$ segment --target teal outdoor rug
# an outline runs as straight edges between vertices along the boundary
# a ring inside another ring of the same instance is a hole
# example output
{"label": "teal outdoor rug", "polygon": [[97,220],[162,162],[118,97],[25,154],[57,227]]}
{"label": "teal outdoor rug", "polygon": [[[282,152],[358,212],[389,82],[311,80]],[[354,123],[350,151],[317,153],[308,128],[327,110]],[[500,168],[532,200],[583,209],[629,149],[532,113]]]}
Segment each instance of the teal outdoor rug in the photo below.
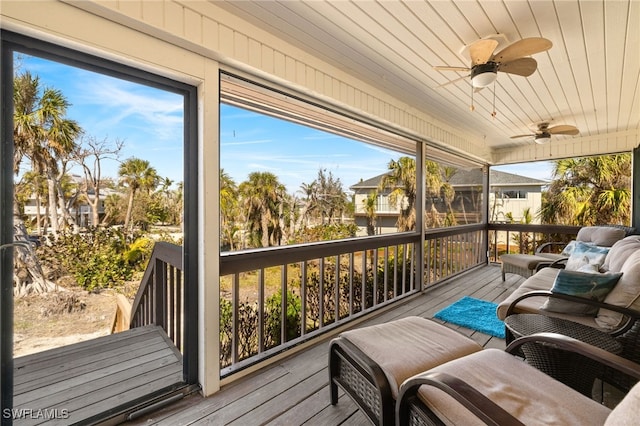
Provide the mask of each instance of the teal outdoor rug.
{"label": "teal outdoor rug", "polygon": [[494,303],[466,296],[436,313],[433,317],[444,321],[458,325],[500,338],[505,338],[504,323],[497,317],[496,312],[497,305]]}

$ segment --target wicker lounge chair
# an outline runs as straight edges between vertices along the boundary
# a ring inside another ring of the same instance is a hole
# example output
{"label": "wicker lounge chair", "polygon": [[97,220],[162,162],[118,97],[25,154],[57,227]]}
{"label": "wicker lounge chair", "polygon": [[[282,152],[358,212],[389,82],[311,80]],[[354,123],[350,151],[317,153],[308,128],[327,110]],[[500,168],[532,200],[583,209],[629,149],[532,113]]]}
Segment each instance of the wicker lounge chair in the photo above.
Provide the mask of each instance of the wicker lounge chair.
{"label": "wicker lounge chair", "polygon": [[[568,259],[570,253],[564,250],[569,247],[566,242],[546,242],[537,247],[534,254],[504,254],[500,256],[501,266],[502,280],[505,281],[506,273],[512,273],[520,275],[526,278],[531,276],[543,267],[555,265],[561,265],[560,261]],[[606,226],[590,226],[581,228],[576,237],[576,241],[591,243],[604,247],[610,247],[617,241],[635,232],[635,228],[608,225]],[[558,250],[563,250],[559,253],[549,251],[553,249]]]}
{"label": "wicker lounge chair", "polygon": [[396,408],[396,422],[403,425],[484,424],[494,425],[553,424],[609,424],[613,425],[632,424],[640,417],[640,385],[635,386],[617,407],[612,410],[557,381],[513,356],[522,344],[538,344],[553,345],[563,350],[575,352],[636,378],[640,380],[640,365],[574,339],[559,335],[545,333],[524,337],[513,342],[506,350],[488,349],[448,362],[407,380],[401,386]]}
{"label": "wicker lounge chair", "polygon": [[[618,313],[623,315],[626,319],[621,326],[611,330],[605,330],[610,334],[616,338],[622,345],[622,351],[620,356],[640,365],[640,312],[636,310],[618,306],[599,301],[546,291],[533,291],[523,295],[512,301],[507,310],[507,317],[515,312],[519,303],[531,298],[551,298],[574,302],[574,303],[594,306]],[[627,391],[637,383],[637,379],[619,372],[614,369],[607,368],[602,378],[606,382],[616,386],[623,391]],[[587,322],[587,317],[583,316],[572,316],[566,315],[555,315],[562,318],[571,320],[597,328],[593,322]]]}

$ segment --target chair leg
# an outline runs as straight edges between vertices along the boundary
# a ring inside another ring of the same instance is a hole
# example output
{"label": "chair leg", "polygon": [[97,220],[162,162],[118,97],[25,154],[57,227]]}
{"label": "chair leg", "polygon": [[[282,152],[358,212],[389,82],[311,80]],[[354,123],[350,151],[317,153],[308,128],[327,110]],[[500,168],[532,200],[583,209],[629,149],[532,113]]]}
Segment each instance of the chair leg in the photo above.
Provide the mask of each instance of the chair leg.
{"label": "chair leg", "polygon": [[329,357],[329,372],[330,396],[330,400],[332,405],[336,405],[338,402],[338,388],[337,384],[333,378],[339,374],[336,370],[338,369],[338,363],[337,354],[335,354],[334,346],[333,342],[330,346]]}
{"label": "chair leg", "polygon": [[501,272],[502,280],[504,283],[506,279],[505,274],[504,264],[501,264]]}

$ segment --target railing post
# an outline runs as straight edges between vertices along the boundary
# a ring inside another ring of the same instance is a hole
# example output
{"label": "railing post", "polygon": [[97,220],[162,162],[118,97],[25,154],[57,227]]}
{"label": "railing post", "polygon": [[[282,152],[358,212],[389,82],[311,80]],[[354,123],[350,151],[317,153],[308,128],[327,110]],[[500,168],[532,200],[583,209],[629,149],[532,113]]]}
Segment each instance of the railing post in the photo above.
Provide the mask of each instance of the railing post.
{"label": "railing post", "polygon": [[153,318],[154,324],[161,327],[166,331],[167,300],[166,296],[167,272],[166,267],[163,261],[156,259],[154,267],[155,268],[154,281],[154,292],[155,300]]}

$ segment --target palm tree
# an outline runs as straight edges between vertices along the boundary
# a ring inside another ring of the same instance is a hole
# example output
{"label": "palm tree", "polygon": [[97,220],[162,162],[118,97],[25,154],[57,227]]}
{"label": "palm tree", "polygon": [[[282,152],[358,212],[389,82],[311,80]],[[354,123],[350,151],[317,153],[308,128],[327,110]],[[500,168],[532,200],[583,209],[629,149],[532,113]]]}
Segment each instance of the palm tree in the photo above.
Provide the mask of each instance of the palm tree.
{"label": "palm tree", "polygon": [[363,200],[364,207],[364,211],[367,219],[367,224],[366,229],[369,236],[375,235],[375,230],[377,214],[376,211],[377,206],[378,192],[374,190],[369,193],[366,199]]}
{"label": "palm tree", "polygon": [[47,177],[52,231],[57,233],[59,224],[57,208],[65,209],[63,194],[59,194],[60,188],[59,181],[64,173],[64,168],[60,170],[59,161],[67,158],[76,146],[75,140],[81,133],[81,129],[78,123],[65,117],[69,103],[60,91],[52,88],[41,88],[39,78],[27,71],[14,78],[14,173],[18,173],[23,158],[27,157],[30,161],[33,172]]}
{"label": "palm tree", "polygon": [[392,160],[388,163],[388,168],[390,172],[382,178],[378,188],[383,189],[391,189],[389,197],[391,205],[396,206],[400,205],[400,215],[397,222],[397,227],[399,231],[407,231],[415,228],[416,219],[415,214],[416,186],[416,168],[415,159],[408,157],[400,157],[398,161]]}
{"label": "palm tree", "polygon": [[630,221],[630,215],[631,193],[630,189],[631,169],[631,155],[627,153],[612,155],[566,159],[554,161],[552,182],[547,192],[543,194],[543,202],[539,215],[543,223],[555,223],[582,226],[604,224],[615,224],[628,225]]}
{"label": "palm tree", "polygon": [[300,187],[303,197],[303,210],[300,216],[301,223],[304,220],[304,227],[308,227],[310,218],[318,208],[318,204],[317,195],[318,191],[317,186],[317,182],[315,179],[311,184],[302,183]]}
{"label": "palm tree", "polygon": [[437,211],[434,200],[441,196],[442,184],[443,186],[441,168],[439,164],[430,160],[425,160],[425,202],[430,206],[429,210],[429,214],[426,221],[427,226],[435,227],[439,227],[441,223],[440,217],[440,213]]}
{"label": "palm tree", "polygon": [[101,222],[106,225],[110,225],[124,220],[122,212],[124,203],[121,196],[117,194],[109,194],[105,199],[104,204],[105,214]]}
{"label": "palm tree", "polygon": [[220,222],[222,238],[221,245],[228,245],[230,250],[234,250],[234,236],[238,229],[236,223],[239,214],[238,207],[238,188],[234,180],[222,168],[220,171]]}
{"label": "palm tree", "polygon": [[447,207],[447,225],[451,226],[455,226],[457,222],[454,211],[453,212],[452,202],[454,201],[456,193],[453,187],[450,182],[451,178],[457,173],[457,169],[453,167],[446,166],[442,169],[442,173],[444,180],[441,185],[441,191],[442,197]]}
{"label": "palm tree", "polygon": [[155,188],[158,184],[159,178],[155,168],[151,167],[149,162],[138,158],[133,157],[121,162],[118,173],[120,178],[120,184],[129,189],[129,195],[127,209],[125,216],[124,227],[126,230],[131,224],[131,219],[135,195],[141,189],[150,190]]}
{"label": "palm tree", "polygon": [[277,176],[268,172],[251,172],[247,181],[241,183],[239,187],[239,191],[246,216],[247,225],[249,229],[253,245],[261,244],[261,247],[269,247],[274,240],[272,237],[277,235],[282,232],[277,229],[280,225],[279,216],[280,205],[283,201],[286,193],[285,187],[278,180]]}

